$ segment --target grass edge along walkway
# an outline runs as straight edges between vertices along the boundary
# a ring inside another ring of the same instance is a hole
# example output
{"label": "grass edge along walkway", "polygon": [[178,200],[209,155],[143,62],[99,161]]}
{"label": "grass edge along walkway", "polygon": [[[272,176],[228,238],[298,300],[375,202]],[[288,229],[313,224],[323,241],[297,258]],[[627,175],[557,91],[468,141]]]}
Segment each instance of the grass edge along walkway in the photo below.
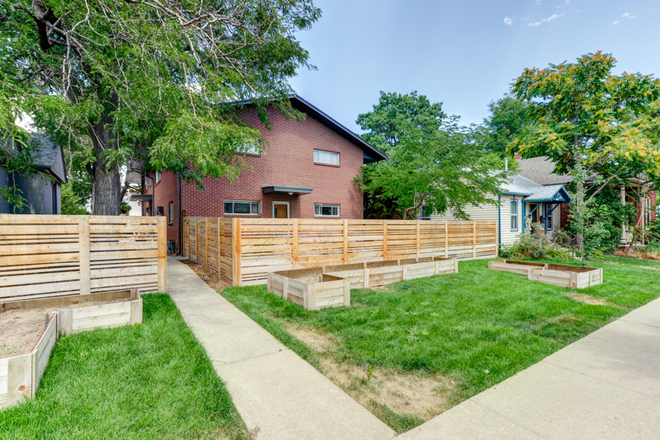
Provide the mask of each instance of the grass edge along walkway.
{"label": "grass edge along walkway", "polygon": [[[605,281],[603,285],[577,291],[530,281],[521,275],[488,270],[486,260],[461,262],[458,274],[407,281],[376,290],[352,290],[352,307],[309,312],[267,292],[264,286],[225,289],[221,294],[290,348],[318,367],[319,355],[286,331],[283,324],[308,326],[332,335],[342,342],[338,353],[345,361],[367,368],[372,366],[392,368],[400,372],[426,372],[442,374],[463,383],[463,388],[452,398],[456,404],[521,371],[551,354],[657,297],[660,293],[653,283],[660,283],[660,274],[632,267],[604,265]],[[398,432],[402,432],[422,422],[381,415],[381,419]],[[604,301],[606,305],[585,304],[577,294]],[[454,355],[462,349],[466,350],[465,356]],[[435,361],[439,358],[447,358],[445,363]]]}
{"label": "grass edge along walkway", "polygon": [[62,337],[57,341],[36,397],[15,407],[0,411],[0,439],[32,439],[37,438],[60,439],[106,438],[139,439],[247,439],[245,427],[238,414],[225,387],[216,374],[204,350],[182,318],[173,301],[167,294],[145,294],[143,298],[143,324],[88,331]]}

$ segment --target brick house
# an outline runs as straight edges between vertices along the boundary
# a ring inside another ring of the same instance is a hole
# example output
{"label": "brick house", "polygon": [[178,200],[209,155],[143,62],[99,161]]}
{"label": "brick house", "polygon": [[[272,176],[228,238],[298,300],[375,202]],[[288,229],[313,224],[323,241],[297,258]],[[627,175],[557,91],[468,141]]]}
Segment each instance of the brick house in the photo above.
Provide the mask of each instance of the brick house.
{"label": "brick house", "polygon": [[307,115],[303,121],[289,120],[272,107],[267,109],[268,119],[273,126],[269,129],[259,121],[256,109],[248,104],[238,111],[241,118],[259,131],[262,138],[269,141],[262,154],[246,154],[245,161],[253,168],[243,170],[232,184],[225,178],[206,178],[203,183],[205,190],[200,192],[194,184],[187,184],[170,172],[156,173],[140,177],[144,194],[132,198],[141,201],[142,215],[165,215],[168,219],[168,240],[180,243],[180,217],[187,216],[269,218],[328,218],[363,219],[363,196],[361,190],[352,182],[356,175],[361,174],[361,165],[386,159],[384,154],[298,95],[290,95],[292,107]]}

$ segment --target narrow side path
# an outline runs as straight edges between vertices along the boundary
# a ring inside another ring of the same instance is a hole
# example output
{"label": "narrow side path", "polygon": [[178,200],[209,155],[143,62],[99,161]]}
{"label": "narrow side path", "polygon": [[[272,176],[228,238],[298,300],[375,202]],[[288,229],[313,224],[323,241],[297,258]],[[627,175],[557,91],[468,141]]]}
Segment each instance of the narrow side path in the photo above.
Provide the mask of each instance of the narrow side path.
{"label": "narrow side path", "polygon": [[480,439],[489,440],[547,439],[606,440],[634,439],[655,440],[660,438],[660,299],[657,299],[557,352],[534,365],[397,438],[404,440]]}
{"label": "narrow side path", "polygon": [[236,407],[252,436],[260,440],[281,439],[285,440],[300,439],[392,439],[396,433],[334,384],[207,285],[189,267],[173,258],[168,258],[168,291],[189,326],[206,351],[216,371],[225,383]]}

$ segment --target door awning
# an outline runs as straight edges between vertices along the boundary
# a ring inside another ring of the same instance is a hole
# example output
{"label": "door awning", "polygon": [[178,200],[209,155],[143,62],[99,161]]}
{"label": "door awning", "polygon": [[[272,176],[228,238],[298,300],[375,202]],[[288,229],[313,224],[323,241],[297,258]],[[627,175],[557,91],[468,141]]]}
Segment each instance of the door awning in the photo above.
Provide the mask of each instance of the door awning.
{"label": "door awning", "polygon": [[149,202],[153,201],[153,195],[149,194],[134,194],[130,196],[130,201]]}
{"label": "door awning", "polygon": [[300,195],[304,195],[313,193],[313,188],[306,188],[286,186],[262,185],[262,194],[277,194]]}

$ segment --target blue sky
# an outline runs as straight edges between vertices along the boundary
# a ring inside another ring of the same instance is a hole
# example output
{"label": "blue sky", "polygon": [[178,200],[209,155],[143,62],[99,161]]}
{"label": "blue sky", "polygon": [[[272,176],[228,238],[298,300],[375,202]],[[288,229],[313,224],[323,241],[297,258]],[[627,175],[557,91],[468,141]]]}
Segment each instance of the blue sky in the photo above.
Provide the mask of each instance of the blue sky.
{"label": "blue sky", "polygon": [[618,63],[615,71],[660,75],[660,3],[656,0],[524,0],[516,1],[494,0],[406,0],[316,0],[315,4],[323,10],[323,17],[309,30],[298,34],[299,41],[310,53],[310,62],[319,69],[314,71],[303,70],[290,83],[297,93],[353,131],[361,132],[355,123],[358,114],[369,111],[378,99],[379,91],[406,93],[416,90],[434,102],[443,102],[446,113],[459,115],[463,124],[480,123],[488,114],[487,104],[508,92],[511,83],[527,67],[546,67],[549,63],[572,62],[580,55],[601,50],[614,55]]}

